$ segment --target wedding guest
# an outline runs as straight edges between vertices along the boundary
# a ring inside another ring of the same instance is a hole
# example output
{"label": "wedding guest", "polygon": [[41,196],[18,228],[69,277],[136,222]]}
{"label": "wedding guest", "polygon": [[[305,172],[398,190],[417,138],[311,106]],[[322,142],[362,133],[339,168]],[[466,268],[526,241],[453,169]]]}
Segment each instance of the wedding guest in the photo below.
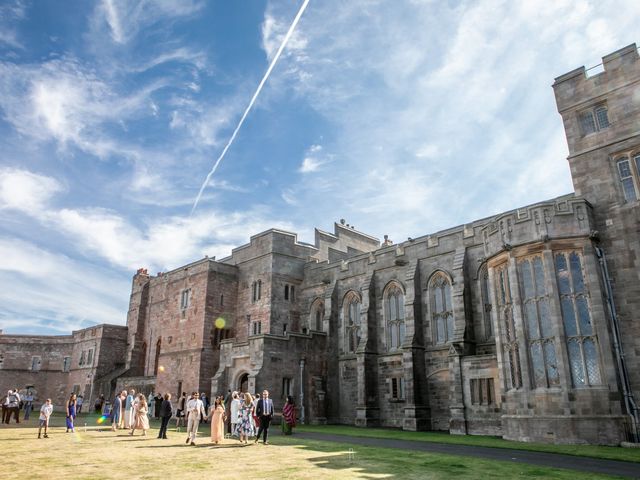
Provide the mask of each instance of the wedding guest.
{"label": "wedding guest", "polygon": [[17,389],[13,389],[8,391],[6,402],[6,412],[5,423],[9,425],[12,414],[17,422],[15,423],[20,423],[19,415],[20,409],[20,396]]}
{"label": "wedding guest", "polygon": [[123,428],[121,426],[123,421],[124,411],[123,404],[123,400],[126,395],[124,391],[118,393],[115,397],[113,403],[111,411],[112,426],[112,430],[114,431],[119,428]]}
{"label": "wedding guest", "polygon": [[195,446],[195,439],[197,434],[200,418],[207,414],[204,411],[204,406],[202,402],[199,398],[198,392],[193,392],[192,397],[187,403],[187,431],[188,435],[186,443]]}
{"label": "wedding guest", "polygon": [[274,412],[272,400],[270,399],[268,390],[264,390],[262,394],[262,399],[258,401],[256,412],[260,419],[260,425],[255,441],[256,444],[263,433],[263,444],[268,444],[268,431]]}
{"label": "wedding guest", "polygon": [[167,435],[166,435],[168,423],[172,415],[172,411],[173,409],[171,401],[171,393],[166,393],[160,407],[156,409],[156,413],[160,416],[161,420],[161,425],[159,434],[157,438],[167,439]]}
{"label": "wedding guest", "polygon": [[238,392],[234,391],[232,395],[232,399],[231,404],[229,409],[230,411],[231,433],[234,437],[239,435],[238,431],[239,417],[239,410],[241,402],[240,401]]}
{"label": "wedding guest", "polygon": [[181,423],[185,423],[182,420],[185,415],[186,401],[186,392],[182,392],[182,395],[178,401],[178,403],[176,413],[176,428],[180,427]]}
{"label": "wedding guest", "polygon": [[255,434],[252,416],[254,408],[253,407],[253,398],[249,393],[245,393],[239,409],[239,420],[238,427],[239,441],[244,444],[248,444],[248,438]]}
{"label": "wedding guest", "polygon": [[74,422],[76,415],[77,401],[76,394],[72,393],[66,405],[66,432],[67,434],[70,430],[73,434],[74,430]]}
{"label": "wedding guest", "polygon": [[149,417],[153,417],[154,416],[155,404],[155,398],[153,392],[150,392],[147,398],[148,411],[148,415]]}
{"label": "wedding guest", "polygon": [[214,444],[217,444],[224,439],[225,413],[225,409],[222,396],[219,396],[215,398],[214,404],[209,415],[211,422],[211,439]]}
{"label": "wedding guest", "polygon": [[147,402],[145,396],[141,393],[137,398],[137,402],[134,402],[134,408],[133,406],[134,413],[132,425],[132,429],[129,435],[133,436],[136,429],[142,429],[142,436],[146,436],[147,429],[149,431],[148,409]]}
{"label": "wedding guest", "polygon": [[44,426],[44,438],[48,438],[48,429],[49,419],[52,413],[53,409],[52,403],[50,398],[41,406],[39,420],[38,438],[41,438],[41,431]]}
{"label": "wedding guest", "polygon": [[260,421],[258,416],[257,413],[257,404],[260,400],[260,395],[254,393],[253,398],[254,398],[253,403],[253,411],[252,416],[254,423],[254,429],[257,431],[260,425]]}
{"label": "wedding guest", "polygon": [[133,417],[133,410],[135,399],[135,390],[131,389],[126,397],[125,401],[124,422],[124,428],[127,429],[131,428]]}
{"label": "wedding guest", "polygon": [[162,405],[164,400],[163,396],[159,393],[155,396],[154,400],[155,406],[154,411],[156,420],[161,418],[160,412],[160,409]]}
{"label": "wedding guest", "polygon": [[[205,392],[200,393],[200,398],[203,403],[205,412],[209,412],[210,403],[208,397],[207,397]],[[207,423],[207,416],[204,416],[201,421],[205,423]]]}
{"label": "wedding guest", "polygon": [[284,405],[282,413],[283,417],[282,426],[282,430],[285,435],[291,435],[293,429],[296,425],[296,410],[294,402],[292,396],[288,396]]}
{"label": "wedding guest", "polygon": [[29,420],[31,411],[32,411],[33,407],[33,400],[34,398],[32,393],[29,389],[23,399],[24,403],[24,419],[25,421]]}
{"label": "wedding guest", "polygon": [[82,410],[83,401],[84,401],[82,394],[77,397],[77,414],[80,414]]}

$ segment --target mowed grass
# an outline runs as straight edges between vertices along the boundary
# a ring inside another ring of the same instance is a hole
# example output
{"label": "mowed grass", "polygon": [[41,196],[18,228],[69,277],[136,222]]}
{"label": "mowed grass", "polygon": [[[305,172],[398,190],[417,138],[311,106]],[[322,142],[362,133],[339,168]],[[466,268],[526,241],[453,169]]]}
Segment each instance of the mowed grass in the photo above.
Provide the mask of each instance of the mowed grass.
{"label": "mowed grass", "polygon": [[640,448],[631,448],[585,445],[562,445],[531,443],[509,441],[498,437],[469,435],[453,435],[443,432],[414,432],[391,429],[373,428],[363,428],[333,425],[319,426],[306,425],[298,427],[299,431],[304,431],[348,436],[381,438],[452,444],[532,451],[562,454],[623,461],[640,462]]}
{"label": "mowed grass", "polygon": [[72,477],[78,479],[164,478],[179,479],[188,477],[226,479],[230,478],[273,479],[374,479],[378,478],[427,479],[534,478],[575,480],[578,476],[583,479],[616,478],[571,471],[467,457],[405,451],[393,448],[379,448],[355,446],[349,444],[304,440],[294,435],[290,437],[272,435],[269,445],[256,445],[242,446],[235,440],[226,440],[220,447],[210,444],[208,425],[201,426],[196,448],[185,444],[186,433],[175,431],[172,423],[167,440],[157,440],[158,424],[154,420],[146,438],[137,433],[133,438],[125,431],[112,432],[108,425],[98,426],[95,416],[81,416],[76,423],[76,433],[65,433],[64,417],[56,414],[52,419],[48,439],[37,439],[37,415],[27,423],[0,427],[0,443],[4,451],[2,467],[4,473],[12,472],[32,479]]}

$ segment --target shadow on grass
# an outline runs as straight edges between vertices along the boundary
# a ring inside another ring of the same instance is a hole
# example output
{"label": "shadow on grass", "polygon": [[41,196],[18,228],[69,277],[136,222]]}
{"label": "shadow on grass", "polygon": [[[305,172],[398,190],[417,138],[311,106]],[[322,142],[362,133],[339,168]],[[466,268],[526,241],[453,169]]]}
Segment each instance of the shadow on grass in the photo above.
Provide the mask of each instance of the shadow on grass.
{"label": "shadow on grass", "polygon": [[[252,445],[232,444],[220,444],[216,445],[211,443],[197,443],[195,446],[197,448],[207,448],[212,450],[225,449],[240,449],[249,447]],[[157,445],[137,446],[134,448],[171,448],[183,446],[186,448],[193,448],[194,446],[187,444],[182,443],[171,443],[169,444]]]}
{"label": "shadow on grass", "polygon": [[366,478],[439,479],[449,478],[458,480],[484,478],[507,478],[522,477],[564,480],[587,479],[622,478],[580,471],[514,462],[421,451],[410,451],[380,447],[337,443],[331,444],[321,441],[301,439],[297,441],[280,437],[278,445],[287,446],[321,454],[312,456],[306,460],[318,468],[339,472],[345,476],[356,475],[360,478]]}

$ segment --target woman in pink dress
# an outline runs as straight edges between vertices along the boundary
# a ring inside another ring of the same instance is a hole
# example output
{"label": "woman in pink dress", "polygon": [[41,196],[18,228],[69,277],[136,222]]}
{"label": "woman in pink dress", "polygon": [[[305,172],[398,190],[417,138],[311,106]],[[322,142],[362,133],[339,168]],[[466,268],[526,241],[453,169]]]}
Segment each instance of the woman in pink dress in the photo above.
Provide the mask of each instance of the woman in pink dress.
{"label": "woman in pink dress", "polygon": [[146,436],[146,433],[149,428],[148,412],[148,408],[146,399],[143,393],[138,396],[138,401],[135,406],[134,413],[134,420],[132,429],[129,435],[133,435],[136,429],[142,429],[142,436]]}
{"label": "woman in pink dress", "polygon": [[211,421],[211,439],[214,444],[217,444],[224,439],[225,408],[224,406],[222,397],[218,396],[215,400],[213,407],[211,409],[209,417]]}

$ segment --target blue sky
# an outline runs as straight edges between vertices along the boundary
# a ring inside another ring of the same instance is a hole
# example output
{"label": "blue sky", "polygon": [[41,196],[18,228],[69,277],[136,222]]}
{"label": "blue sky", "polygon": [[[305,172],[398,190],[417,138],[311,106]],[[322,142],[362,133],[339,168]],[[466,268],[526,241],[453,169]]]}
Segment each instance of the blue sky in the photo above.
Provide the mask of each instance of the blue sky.
{"label": "blue sky", "polygon": [[572,191],[564,135],[551,88],[554,78],[581,65],[598,65],[602,56],[640,39],[640,3],[633,1],[367,1],[311,0],[272,73],[192,215],[191,209],[202,183],[233,132],[303,1],[200,1],[195,0],[1,1],[0,9],[0,328],[6,333],[62,334],[98,323],[125,324],[132,275],[142,266],[154,274],[208,256],[224,257],[254,234],[275,226],[299,233],[300,240],[312,242],[314,226],[327,230],[342,217],[365,233],[402,241]]}

